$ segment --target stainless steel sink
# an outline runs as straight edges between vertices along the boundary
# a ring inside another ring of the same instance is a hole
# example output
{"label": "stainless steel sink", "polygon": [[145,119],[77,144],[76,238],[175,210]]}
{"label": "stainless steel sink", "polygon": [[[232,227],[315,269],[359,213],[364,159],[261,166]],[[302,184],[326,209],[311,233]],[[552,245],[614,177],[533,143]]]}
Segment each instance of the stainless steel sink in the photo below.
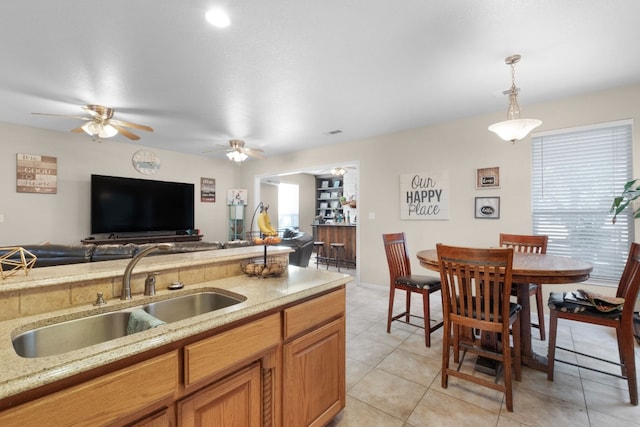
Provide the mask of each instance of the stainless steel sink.
{"label": "stainless steel sink", "polygon": [[217,310],[243,302],[247,298],[236,293],[232,296],[213,291],[208,291],[179,296],[139,306],[132,307],[118,311],[89,316],[32,329],[15,336],[12,340],[14,349],[19,356],[30,358],[49,356],[60,354],[101,343],[127,335],[127,327],[131,311],[140,307],[153,316],[167,323],[174,322]]}
{"label": "stainless steel sink", "polygon": [[239,295],[235,297],[230,296],[216,292],[203,292],[201,293],[191,294],[177,297],[148,304],[142,307],[146,311],[153,316],[167,323],[175,322],[202,314],[217,310],[234,305],[247,299]]}
{"label": "stainless steel sink", "polygon": [[20,356],[28,358],[50,356],[86,347],[127,335],[127,328],[130,312],[120,311],[91,316],[46,326],[27,331],[13,338],[13,346],[16,352]]}

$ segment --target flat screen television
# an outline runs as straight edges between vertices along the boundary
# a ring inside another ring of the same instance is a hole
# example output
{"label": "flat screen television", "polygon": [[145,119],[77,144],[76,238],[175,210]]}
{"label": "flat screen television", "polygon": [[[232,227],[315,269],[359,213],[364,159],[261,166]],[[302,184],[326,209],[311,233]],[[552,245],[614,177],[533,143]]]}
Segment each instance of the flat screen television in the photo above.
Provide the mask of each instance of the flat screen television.
{"label": "flat screen television", "polygon": [[153,233],[180,234],[194,229],[194,184],[97,175],[91,175],[91,234],[106,233]]}

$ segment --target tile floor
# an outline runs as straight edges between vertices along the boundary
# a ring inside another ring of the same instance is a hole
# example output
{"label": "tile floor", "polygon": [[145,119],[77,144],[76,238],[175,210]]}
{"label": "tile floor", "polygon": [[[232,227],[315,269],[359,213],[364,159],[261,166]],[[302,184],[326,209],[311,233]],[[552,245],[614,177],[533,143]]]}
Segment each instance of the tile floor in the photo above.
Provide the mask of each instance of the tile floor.
{"label": "tile floor", "polygon": [[[625,381],[563,364],[556,363],[555,382],[548,382],[545,373],[523,367],[523,377],[521,382],[514,381],[514,413],[506,412],[503,394],[451,377],[448,388],[444,390],[440,385],[442,329],[432,334],[432,347],[426,349],[422,329],[394,322],[390,335],[386,333],[386,313],[388,301],[388,289],[377,286],[359,284],[355,281],[347,285],[347,406],[331,423],[329,427],[383,427],[387,426],[408,427],[439,426],[603,426],[640,426],[640,407],[630,405]],[[597,326],[573,326],[560,322],[557,342],[580,349],[587,347],[601,354],[616,357],[617,348],[613,331]],[[546,355],[547,342],[540,341],[535,329],[533,346],[538,353]],[[441,316],[439,294],[432,299],[434,316]],[[414,305],[419,308],[420,300],[416,299]],[[466,366],[473,362],[469,356]],[[353,270],[341,270],[353,274]]]}

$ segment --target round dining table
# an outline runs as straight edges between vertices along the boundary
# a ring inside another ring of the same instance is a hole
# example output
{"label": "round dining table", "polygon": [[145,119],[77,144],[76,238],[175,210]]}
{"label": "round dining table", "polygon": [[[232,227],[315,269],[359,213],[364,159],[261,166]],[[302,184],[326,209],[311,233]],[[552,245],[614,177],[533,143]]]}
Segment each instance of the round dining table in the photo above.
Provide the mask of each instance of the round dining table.
{"label": "round dining table", "polygon": [[[531,321],[531,307],[529,293],[529,283],[540,285],[547,284],[551,285],[575,283],[584,281],[588,279],[593,268],[590,263],[567,257],[548,254],[539,254],[514,252],[512,271],[512,283],[517,286],[518,303],[522,306],[520,323],[521,327],[521,342],[522,364],[543,371],[547,371],[547,358],[534,352],[532,346]],[[420,250],[416,256],[424,268],[434,271],[439,271],[439,264],[436,249]]]}

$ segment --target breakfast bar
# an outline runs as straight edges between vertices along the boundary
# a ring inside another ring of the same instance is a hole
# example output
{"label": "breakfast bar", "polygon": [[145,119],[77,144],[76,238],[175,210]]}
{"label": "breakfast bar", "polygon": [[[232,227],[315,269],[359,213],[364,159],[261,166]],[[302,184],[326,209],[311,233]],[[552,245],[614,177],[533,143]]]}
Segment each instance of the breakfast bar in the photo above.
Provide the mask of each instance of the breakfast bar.
{"label": "breakfast bar", "polygon": [[[313,229],[314,241],[320,241],[324,242],[325,257],[331,257],[330,246],[331,243],[340,243],[344,244],[344,254],[341,254],[343,264],[353,268],[356,266],[356,234],[357,226],[354,224],[338,223],[340,224],[313,224]],[[335,262],[335,259],[331,261]]]}

